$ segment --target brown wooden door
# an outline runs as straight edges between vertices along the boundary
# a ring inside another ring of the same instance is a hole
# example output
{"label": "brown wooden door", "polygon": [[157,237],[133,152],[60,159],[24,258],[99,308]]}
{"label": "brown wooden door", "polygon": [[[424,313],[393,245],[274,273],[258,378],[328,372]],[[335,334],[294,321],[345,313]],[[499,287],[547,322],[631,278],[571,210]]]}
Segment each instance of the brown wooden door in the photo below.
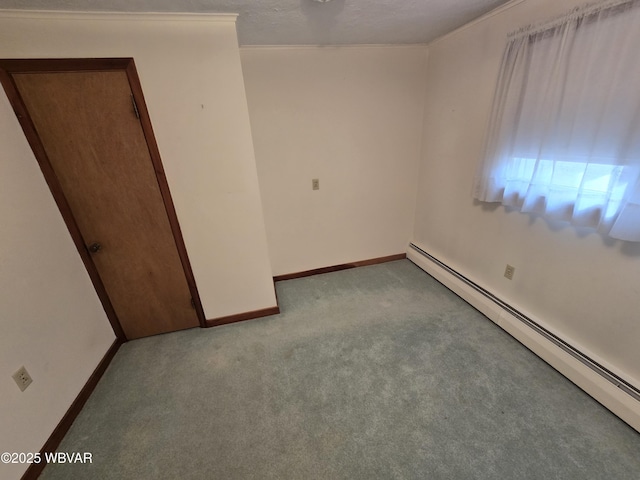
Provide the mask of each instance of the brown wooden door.
{"label": "brown wooden door", "polygon": [[131,339],[198,326],[199,322],[167,212],[158,181],[156,170],[150,156],[149,146],[136,111],[127,72],[123,70],[40,73],[13,73],[13,79],[61,188],[126,337]]}

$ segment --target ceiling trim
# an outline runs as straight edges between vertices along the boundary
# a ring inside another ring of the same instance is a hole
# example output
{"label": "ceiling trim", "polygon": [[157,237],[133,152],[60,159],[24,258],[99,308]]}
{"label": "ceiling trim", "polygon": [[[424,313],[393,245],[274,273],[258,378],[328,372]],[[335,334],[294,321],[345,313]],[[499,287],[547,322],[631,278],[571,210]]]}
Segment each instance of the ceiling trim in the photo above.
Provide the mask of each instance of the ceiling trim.
{"label": "ceiling trim", "polygon": [[328,45],[250,45],[240,45],[240,50],[260,50],[264,49],[275,50],[290,50],[319,49],[328,50],[335,49],[356,48],[360,49],[365,48],[376,48],[374,49],[387,48],[393,49],[402,48],[416,48],[420,49],[428,47],[428,43],[411,43],[409,44],[350,44]]}
{"label": "ceiling trim", "polygon": [[428,46],[431,46],[449,37],[457,34],[478,23],[482,22],[511,8],[527,0],[513,0],[509,2],[498,7],[475,19],[461,26],[456,29],[441,36],[435,39],[428,43]]}
{"label": "ceiling trim", "polygon": [[149,21],[172,22],[196,22],[219,23],[235,23],[239,14],[233,13],[176,13],[154,12],[91,12],[36,10],[0,10],[0,18],[32,19],[53,20],[51,19],[68,20],[80,20],[84,21],[88,20],[123,21]]}

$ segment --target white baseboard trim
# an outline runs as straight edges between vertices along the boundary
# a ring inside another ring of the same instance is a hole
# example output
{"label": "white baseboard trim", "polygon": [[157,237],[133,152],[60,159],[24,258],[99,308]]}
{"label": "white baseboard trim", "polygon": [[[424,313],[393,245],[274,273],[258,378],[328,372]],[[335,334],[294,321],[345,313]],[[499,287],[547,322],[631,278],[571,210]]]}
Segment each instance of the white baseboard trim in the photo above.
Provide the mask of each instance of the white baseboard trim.
{"label": "white baseboard trim", "polygon": [[431,259],[410,245],[407,251],[407,258],[427,273],[452,291],[491,320],[525,346],[638,432],[640,432],[640,402],[629,393],[595,371],[523,322],[508,310],[492,299],[484,295]]}

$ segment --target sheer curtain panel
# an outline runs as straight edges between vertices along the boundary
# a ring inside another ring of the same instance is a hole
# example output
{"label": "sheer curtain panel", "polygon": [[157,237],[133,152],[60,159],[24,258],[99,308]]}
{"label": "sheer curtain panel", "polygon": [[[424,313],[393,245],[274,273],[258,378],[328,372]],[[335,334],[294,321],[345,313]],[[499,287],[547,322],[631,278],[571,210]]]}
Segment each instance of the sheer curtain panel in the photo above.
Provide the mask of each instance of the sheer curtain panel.
{"label": "sheer curtain panel", "polygon": [[586,5],[542,26],[530,26],[510,34],[501,64],[490,121],[485,153],[476,175],[474,197],[482,202],[497,202],[558,221],[566,221],[581,227],[590,227],[617,239],[640,242],[640,0],[618,0]]}

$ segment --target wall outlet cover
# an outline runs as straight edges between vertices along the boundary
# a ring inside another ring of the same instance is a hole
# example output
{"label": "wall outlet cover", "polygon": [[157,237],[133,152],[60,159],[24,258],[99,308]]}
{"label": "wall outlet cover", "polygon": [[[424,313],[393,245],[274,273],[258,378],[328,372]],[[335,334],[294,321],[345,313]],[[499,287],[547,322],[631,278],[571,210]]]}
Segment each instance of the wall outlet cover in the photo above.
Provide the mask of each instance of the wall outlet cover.
{"label": "wall outlet cover", "polygon": [[22,392],[24,391],[33,381],[29,374],[23,365],[19,370],[15,372],[12,376],[14,380]]}
{"label": "wall outlet cover", "polygon": [[512,281],[515,270],[515,267],[511,266],[512,265],[507,264],[504,273],[504,277]]}

